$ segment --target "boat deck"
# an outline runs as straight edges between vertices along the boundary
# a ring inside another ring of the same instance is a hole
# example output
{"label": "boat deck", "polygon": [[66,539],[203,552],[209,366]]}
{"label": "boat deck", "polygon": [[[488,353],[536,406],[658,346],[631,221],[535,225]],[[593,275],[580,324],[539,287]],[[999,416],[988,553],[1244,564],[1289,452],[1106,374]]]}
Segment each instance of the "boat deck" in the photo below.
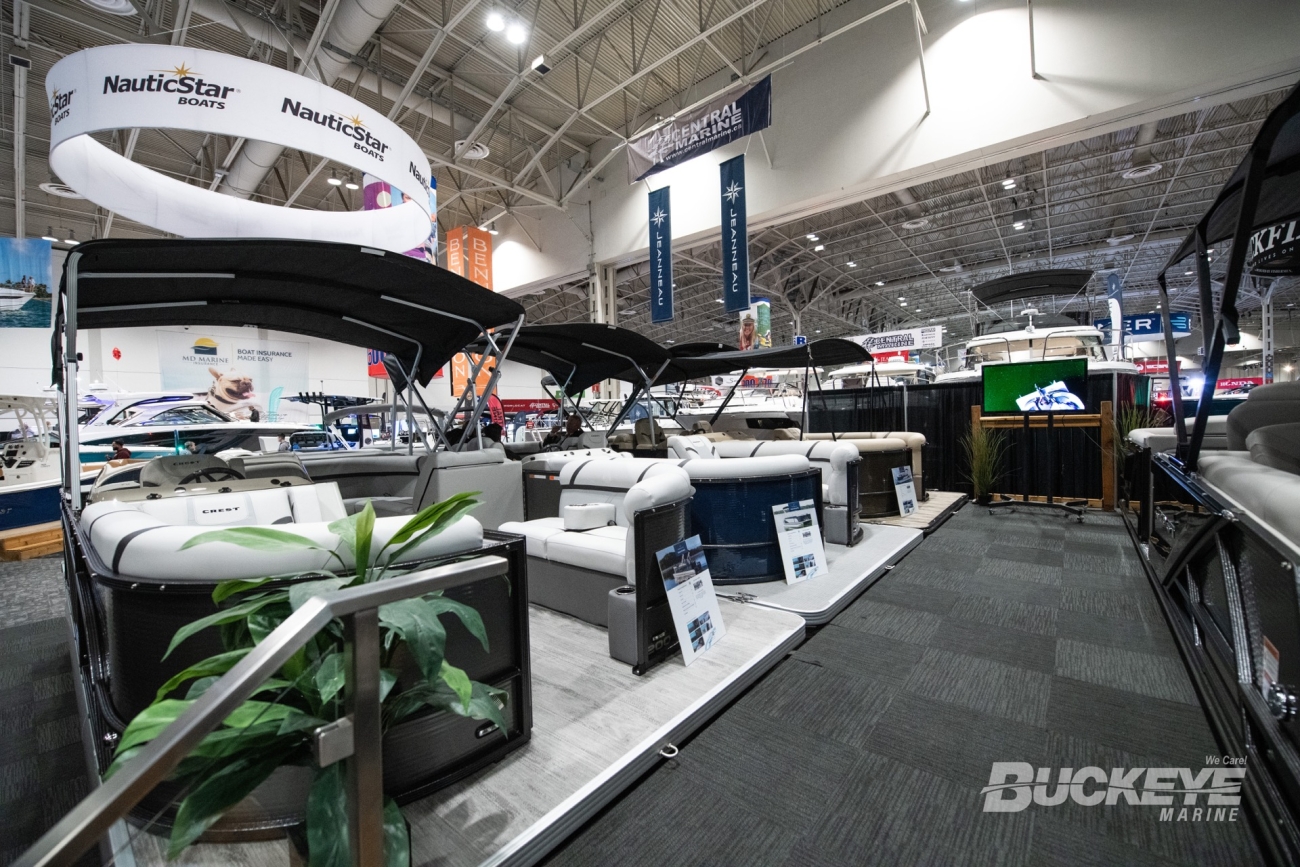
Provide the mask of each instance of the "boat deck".
{"label": "boat deck", "polygon": [[[676,659],[639,680],[603,655],[603,632],[549,612],[535,611],[534,635],[554,634],[556,655],[537,659],[535,743],[470,780],[409,807],[417,864],[534,863],[546,856],[548,865],[646,865],[1075,864],[1246,865],[1261,863],[1243,810],[1234,821],[1161,821],[1159,808],[1126,804],[1031,806],[1019,813],[983,812],[992,762],[1025,762],[1036,768],[1200,767],[1219,752],[1123,525],[1117,517],[1092,512],[1081,526],[1056,515],[965,509],[957,513],[841,613],[786,657],[803,628],[790,613],[724,602],[729,637],[689,669]],[[58,644],[61,583],[56,559],[0,564],[0,668],[9,742],[0,759],[3,798],[0,855],[11,857],[56,817],[57,794],[76,774],[56,764],[59,755],[79,758],[79,745],[56,737],[75,716],[68,671],[37,670],[27,648]],[[226,847],[196,846],[179,863],[286,863],[284,843],[254,845],[232,860]],[[750,678],[731,679],[721,671],[733,651],[765,660]],[[744,624],[752,617],[789,619],[767,639],[745,638]],[[698,694],[648,715],[685,674]],[[582,709],[573,691],[584,683],[619,707]],[[682,747],[679,757],[665,762],[654,754],[668,740]],[[589,744],[586,733],[603,729],[609,743]]]}

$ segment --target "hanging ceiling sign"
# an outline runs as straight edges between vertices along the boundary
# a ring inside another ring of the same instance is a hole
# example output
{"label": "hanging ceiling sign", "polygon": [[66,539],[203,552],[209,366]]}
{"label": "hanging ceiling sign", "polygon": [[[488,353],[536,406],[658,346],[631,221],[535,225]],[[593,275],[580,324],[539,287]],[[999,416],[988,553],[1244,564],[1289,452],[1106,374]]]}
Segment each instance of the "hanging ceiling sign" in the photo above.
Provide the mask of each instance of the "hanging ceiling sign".
{"label": "hanging ceiling sign", "polygon": [[[98,205],[146,225],[184,237],[283,237],[350,243],[401,253],[421,245],[430,234],[430,166],[418,144],[395,124],[362,103],[315,80],[265,64],[223,53],[170,46],[131,44],[90,48],[63,58],[46,75],[46,90],[51,113],[50,166],[62,181]],[[287,208],[222,194],[152,171],[92,139],[93,133],[132,128],[179,129],[268,142],[313,153],[381,180],[398,189],[421,192],[400,205],[382,210],[332,212]]]}
{"label": "hanging ceiling sign", "polygon": [[[1126,342],[1143,342],[1164,339],[1162,314],[1156,313],[1147,314],[1132,314],[1123,317]],[[1176,339],[1188,336],[1191,332],[1191,316],[1187,313],[1174,313],[1171,318],[1171,324],[1173,335]],[[1093,325],[1109,337],[1112,319],[1108,318],[1095,319]]]}
{"label": "hanging ceiling sign", "polygon": [[703,154],[769,126],[771,122],[771,79],[769,75],[745,91],[724,96],[691,112],[684,114],[653,130],[629,141],[626,149],[630,182],[634,182]]}
{"label": "hanging ceiling sign", "polygon": [[750,289],[748,267],[747,209],[746,202],[744,153],[721,164],[720,171],[722,230],[723,289],[724,309],[728,314],[747,309],[750,305]]}
{"label": "hanging ceiling sign", "polygon": [[671,210],[670,187],[664,187],[648,195],[650,263],[650,300],[651,322],[656,323],[671,321],[674,314],[673,297],[671,234]]}
{"label": "hanging ceiling sign", "polygon": [[877,353],[883,353],[938,348],[942,346],[942,326],[924,326],[926,327],[858,336],[848,338],[858,343],[878,358]]}

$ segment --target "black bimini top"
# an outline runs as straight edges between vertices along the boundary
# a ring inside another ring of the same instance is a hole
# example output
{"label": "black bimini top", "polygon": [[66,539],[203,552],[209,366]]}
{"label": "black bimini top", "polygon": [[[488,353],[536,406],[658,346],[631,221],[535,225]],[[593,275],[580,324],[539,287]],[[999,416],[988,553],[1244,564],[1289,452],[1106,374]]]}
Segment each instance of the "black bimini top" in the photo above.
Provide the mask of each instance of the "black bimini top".
{"label": "black bimini top", "polygon": [[974,297],[981,302],[990,305],[1000,302],[1035,297],[1077,294],[1088,282],[1095,272],[1085,269],[1046,269],[1013,274],[983,283],[972,290]]}
{"label": "black bimini top", "polygon": [[[79,244],[67,257],[60,287],[54,343],[55,381],[59,381],[63,322],[75,310],[77,329],[181,325],[254,326],[317,337],[394,354],[422,385],[484,330],[516,323],[525,312],[518,302],[494,293],[454,273],[401,254],[352,245],[285,239],[247,239],[127,240],[102,239]],[[75,268],[75,293],[69,286]]]}
{"label": "black bimini top", "polygon": [[673,352],[673,358],[654,381],[653,385],[666,385],[748,369],[768,368],[823,367],[868,363],[873,359],[868,350],[853,341],[839,338],[829,338],[805,344],[748,350],[732,350],[701,355],[689,354],[678,355],[678,352],[693,353],[695,345],[687,345]]}
{"label": "black bimini top", "polygon": [[[594,323],[522,326],[513,337],[508,359],[546,370],[572,397],[604,379],[621,379],[638,383],[653,377],[670,357],[667,350],[636,332],[610,325]],[[503,346],[513,335],[508,331],[493,336]],[[476,346],[482,352],[484,344],[481,340]]]}
{"label": "black bimini top", "polygon": [[[1236,228],[1248,167],[1253,160],[1262,160],[1264,172],[1258,203],[1251,222],[1252,233],[1289,223],[1300,215],[1300,84],[1281,102],[1261,125],[1261,134],[1220,192],[1209,209],[1162,269],[1162,274],[1195,252],[1197,231],[1203,232],[1207,246],[1231,239]],[[1247,253],[1246,266],[1259,275],[1300,274],[1300,235],[1284,226],[1257,241]],[[1266,149],[1260,140],[1266,130],[1280,124],[1276,137]]]}

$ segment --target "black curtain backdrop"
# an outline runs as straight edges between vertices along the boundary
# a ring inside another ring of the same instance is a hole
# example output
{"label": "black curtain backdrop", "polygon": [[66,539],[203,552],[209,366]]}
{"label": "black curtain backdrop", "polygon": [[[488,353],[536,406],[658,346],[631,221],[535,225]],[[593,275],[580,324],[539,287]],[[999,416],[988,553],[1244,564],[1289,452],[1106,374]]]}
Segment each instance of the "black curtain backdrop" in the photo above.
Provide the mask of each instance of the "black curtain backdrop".
{"label": "black curtain backdrop", "polygon": [[[923,459],[926,489],[972,493],[960,440],[970,431],[971,407],[981,404],[982,388],[979,381],[902,387],[897,386],[829,391],[811,394],[809,401],[809,427],[811,432],[884,431],[916,431],[926,437]],[[1054,429],[1054,459],[1049,462],[1049,438],[1046,429],[1017,429],[1005,431],[1009,444],[1005,471],[997,487],[1000,492],[1015,494],[1047,495],[1050,479],[1055,497],[1101,498],[1101,469],[1100,430],[1096,429]],[[1132,374],[1089,375],[1085,400],[1088,413],[1099,413],[1101,401],[1112,400],[1115,410],[1133,403],[1140,377]]]}

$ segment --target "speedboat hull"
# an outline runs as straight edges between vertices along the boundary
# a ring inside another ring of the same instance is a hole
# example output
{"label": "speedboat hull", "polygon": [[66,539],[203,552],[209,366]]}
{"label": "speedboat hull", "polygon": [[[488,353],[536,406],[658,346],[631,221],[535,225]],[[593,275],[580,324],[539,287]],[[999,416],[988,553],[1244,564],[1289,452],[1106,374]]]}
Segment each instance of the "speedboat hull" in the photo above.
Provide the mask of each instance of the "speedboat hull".
{"label": "speedboat hull", "polygon": [[0,487],[0,532],[60,520],[60,479],[54,479],[20,485]]}

